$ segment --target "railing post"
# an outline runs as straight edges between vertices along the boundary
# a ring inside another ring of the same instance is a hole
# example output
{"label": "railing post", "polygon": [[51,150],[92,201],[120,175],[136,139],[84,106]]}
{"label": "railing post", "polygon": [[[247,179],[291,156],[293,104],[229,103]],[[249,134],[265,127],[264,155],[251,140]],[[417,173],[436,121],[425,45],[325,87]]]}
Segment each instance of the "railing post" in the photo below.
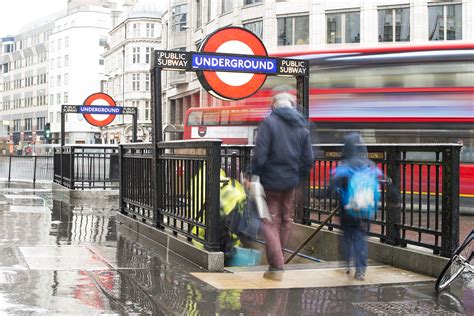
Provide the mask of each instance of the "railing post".
{"label": "railing post", "polygon": [[74,156],[75,148],[76,147],[72,146],[70,152],[70,160],[69,164],[70,164],[69,168],[70,174],[70,189],[73,190],[74,190]]}
{"label": "railing post", "polygon": [[386,230],[385,243],[392,245],[400,245],[400,224],[401,220],[400,197],[400,161],[401,153],[398,148],[391,147],[387,149],[386,155],[388,183],[386,189]]}
{"label": "railing post", "polygon": [[8,179],[8,183],[10,183],[11,179],[11,171],[12,159],[12,155],[10,155],[9,158],[9,164]]}
{"label": "railing post", "polygon": [[35,188],[36,177],[37,163],[37,156],[34,156],[33,159],[34,159],[34,163],[33,178],[33,188]]}
{"label": "railing post", "polygon": [[221,151],[221,142],[215,142],[211,143],[207,150],[206,169],[207,167],[206,177],[205,182],[206,180],[206,211],[205,215],[206,233],[205,248],[209,251],[219,251],[219,235],[220,227],[219,223],[220,211],[220,165],[221,159],[220,155]]}
{"label": "railing post", "polygon": [[123,164],[122,160],[123,158],[123,145],[119,145],[119,212],[123,214],[123,198],[122,193],[124,180],[123,177],[123,172],[122,168]]}
{"label": "railing post", "polygon": [[296,189],[295,196],[295,211],[294,222],[305,225],[310,225],[309,217],[309,213],[304,208],[308,206],[307,203],[309,195],[309,190],[311,189],[310,184],[310,177],[308,176],[300,182]]}
{"label": "railing post", "polygon": [[460,146],[450,146],[445,149],[443,153],[442,178],[442,211],[441,244],[441,255],[445,257],[451,257],[459,244],[459,184],[460,150]]}

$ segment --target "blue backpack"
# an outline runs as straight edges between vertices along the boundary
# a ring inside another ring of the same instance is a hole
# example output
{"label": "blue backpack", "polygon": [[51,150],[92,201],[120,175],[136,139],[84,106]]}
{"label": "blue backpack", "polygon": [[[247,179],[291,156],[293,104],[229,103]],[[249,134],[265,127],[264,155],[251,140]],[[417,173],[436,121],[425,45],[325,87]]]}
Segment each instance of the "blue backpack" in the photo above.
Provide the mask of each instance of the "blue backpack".
{"label": "blue backpack", "polygon": [[350,217],[365,219],[372,219],[377,210],[380,198],[379,185],[379,178],[380,172],[378,168],[374,167],[362,167],[364,168],[352,169],[352,175],[349,177],[348,182],[347,191],[342,193],[342,200],[345,211]]}

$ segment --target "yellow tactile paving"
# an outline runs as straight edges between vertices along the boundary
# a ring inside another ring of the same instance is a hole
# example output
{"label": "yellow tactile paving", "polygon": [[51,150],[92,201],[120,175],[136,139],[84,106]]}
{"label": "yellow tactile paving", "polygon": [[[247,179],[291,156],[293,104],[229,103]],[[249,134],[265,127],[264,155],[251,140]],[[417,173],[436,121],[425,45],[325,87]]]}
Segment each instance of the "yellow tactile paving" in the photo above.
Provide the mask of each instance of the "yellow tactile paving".
{"label": "yellow tactile paving", "polygon": [[382,265],[384,266],[372,266],[368,267],[365,281],[359,281],[354,279],[352,273],[349,277],[343,268],[312,269],[304,270],[289,270],[285,271],[282,281],[275,281],[264,279],[261,271],[255,271],[228,273],[191,273],[192,275],[218,289],[268,289],[283,288],[336,287],[341,286],[364,285],[417,282],[428,281],[433,281],[433,278],[396,268]]}

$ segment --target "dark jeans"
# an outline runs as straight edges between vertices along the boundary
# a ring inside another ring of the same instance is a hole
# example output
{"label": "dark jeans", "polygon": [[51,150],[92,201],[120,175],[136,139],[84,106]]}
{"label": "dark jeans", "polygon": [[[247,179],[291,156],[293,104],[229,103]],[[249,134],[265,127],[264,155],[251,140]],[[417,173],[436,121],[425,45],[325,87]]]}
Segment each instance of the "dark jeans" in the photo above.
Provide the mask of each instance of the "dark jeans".
{"label": "dark jeans", "polygon": [[294,203],[295,188],[283,191],[275,191],[265,190],[266,199],[269,211],[272,218],[272,223],[267,220],[263,220],[262,226],[262,230],[266,243],[266,255],[269,266],[269,270],[282,270],[284,265],[284,258],[282,248],[286,245],[289,235],[289,231],[292,220],[291,214],[294,209]]}
{"label": "dark jeans", "polygon": [[365,273],[367,265],[368,253],[368,244],[366,236],[366,231],[362,227],[358,226],[353,226],[345,225],[342,227],[344,232],[343,241],[343,246],[345,259],[349,267],[353,259],[356,270],[356,273]]}

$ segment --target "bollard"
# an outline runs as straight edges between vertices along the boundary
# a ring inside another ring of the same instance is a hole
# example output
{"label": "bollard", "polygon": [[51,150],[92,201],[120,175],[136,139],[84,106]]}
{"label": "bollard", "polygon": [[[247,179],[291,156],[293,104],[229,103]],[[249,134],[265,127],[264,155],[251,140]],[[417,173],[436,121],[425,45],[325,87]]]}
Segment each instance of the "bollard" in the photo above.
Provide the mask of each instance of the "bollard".
{"label": "bollard", "polygon": [[35,188],[36,177],[37,163],[37,156],[34,156],[33,159],[34,159],[34,163],[33,178],[33,188]]}
{"label": "bollard", "polygon": [[10,183],[11,177],[11,169],[12,159],[12,155],[10,155],[9,158],[9,164],[8,179],[8,183]]}

